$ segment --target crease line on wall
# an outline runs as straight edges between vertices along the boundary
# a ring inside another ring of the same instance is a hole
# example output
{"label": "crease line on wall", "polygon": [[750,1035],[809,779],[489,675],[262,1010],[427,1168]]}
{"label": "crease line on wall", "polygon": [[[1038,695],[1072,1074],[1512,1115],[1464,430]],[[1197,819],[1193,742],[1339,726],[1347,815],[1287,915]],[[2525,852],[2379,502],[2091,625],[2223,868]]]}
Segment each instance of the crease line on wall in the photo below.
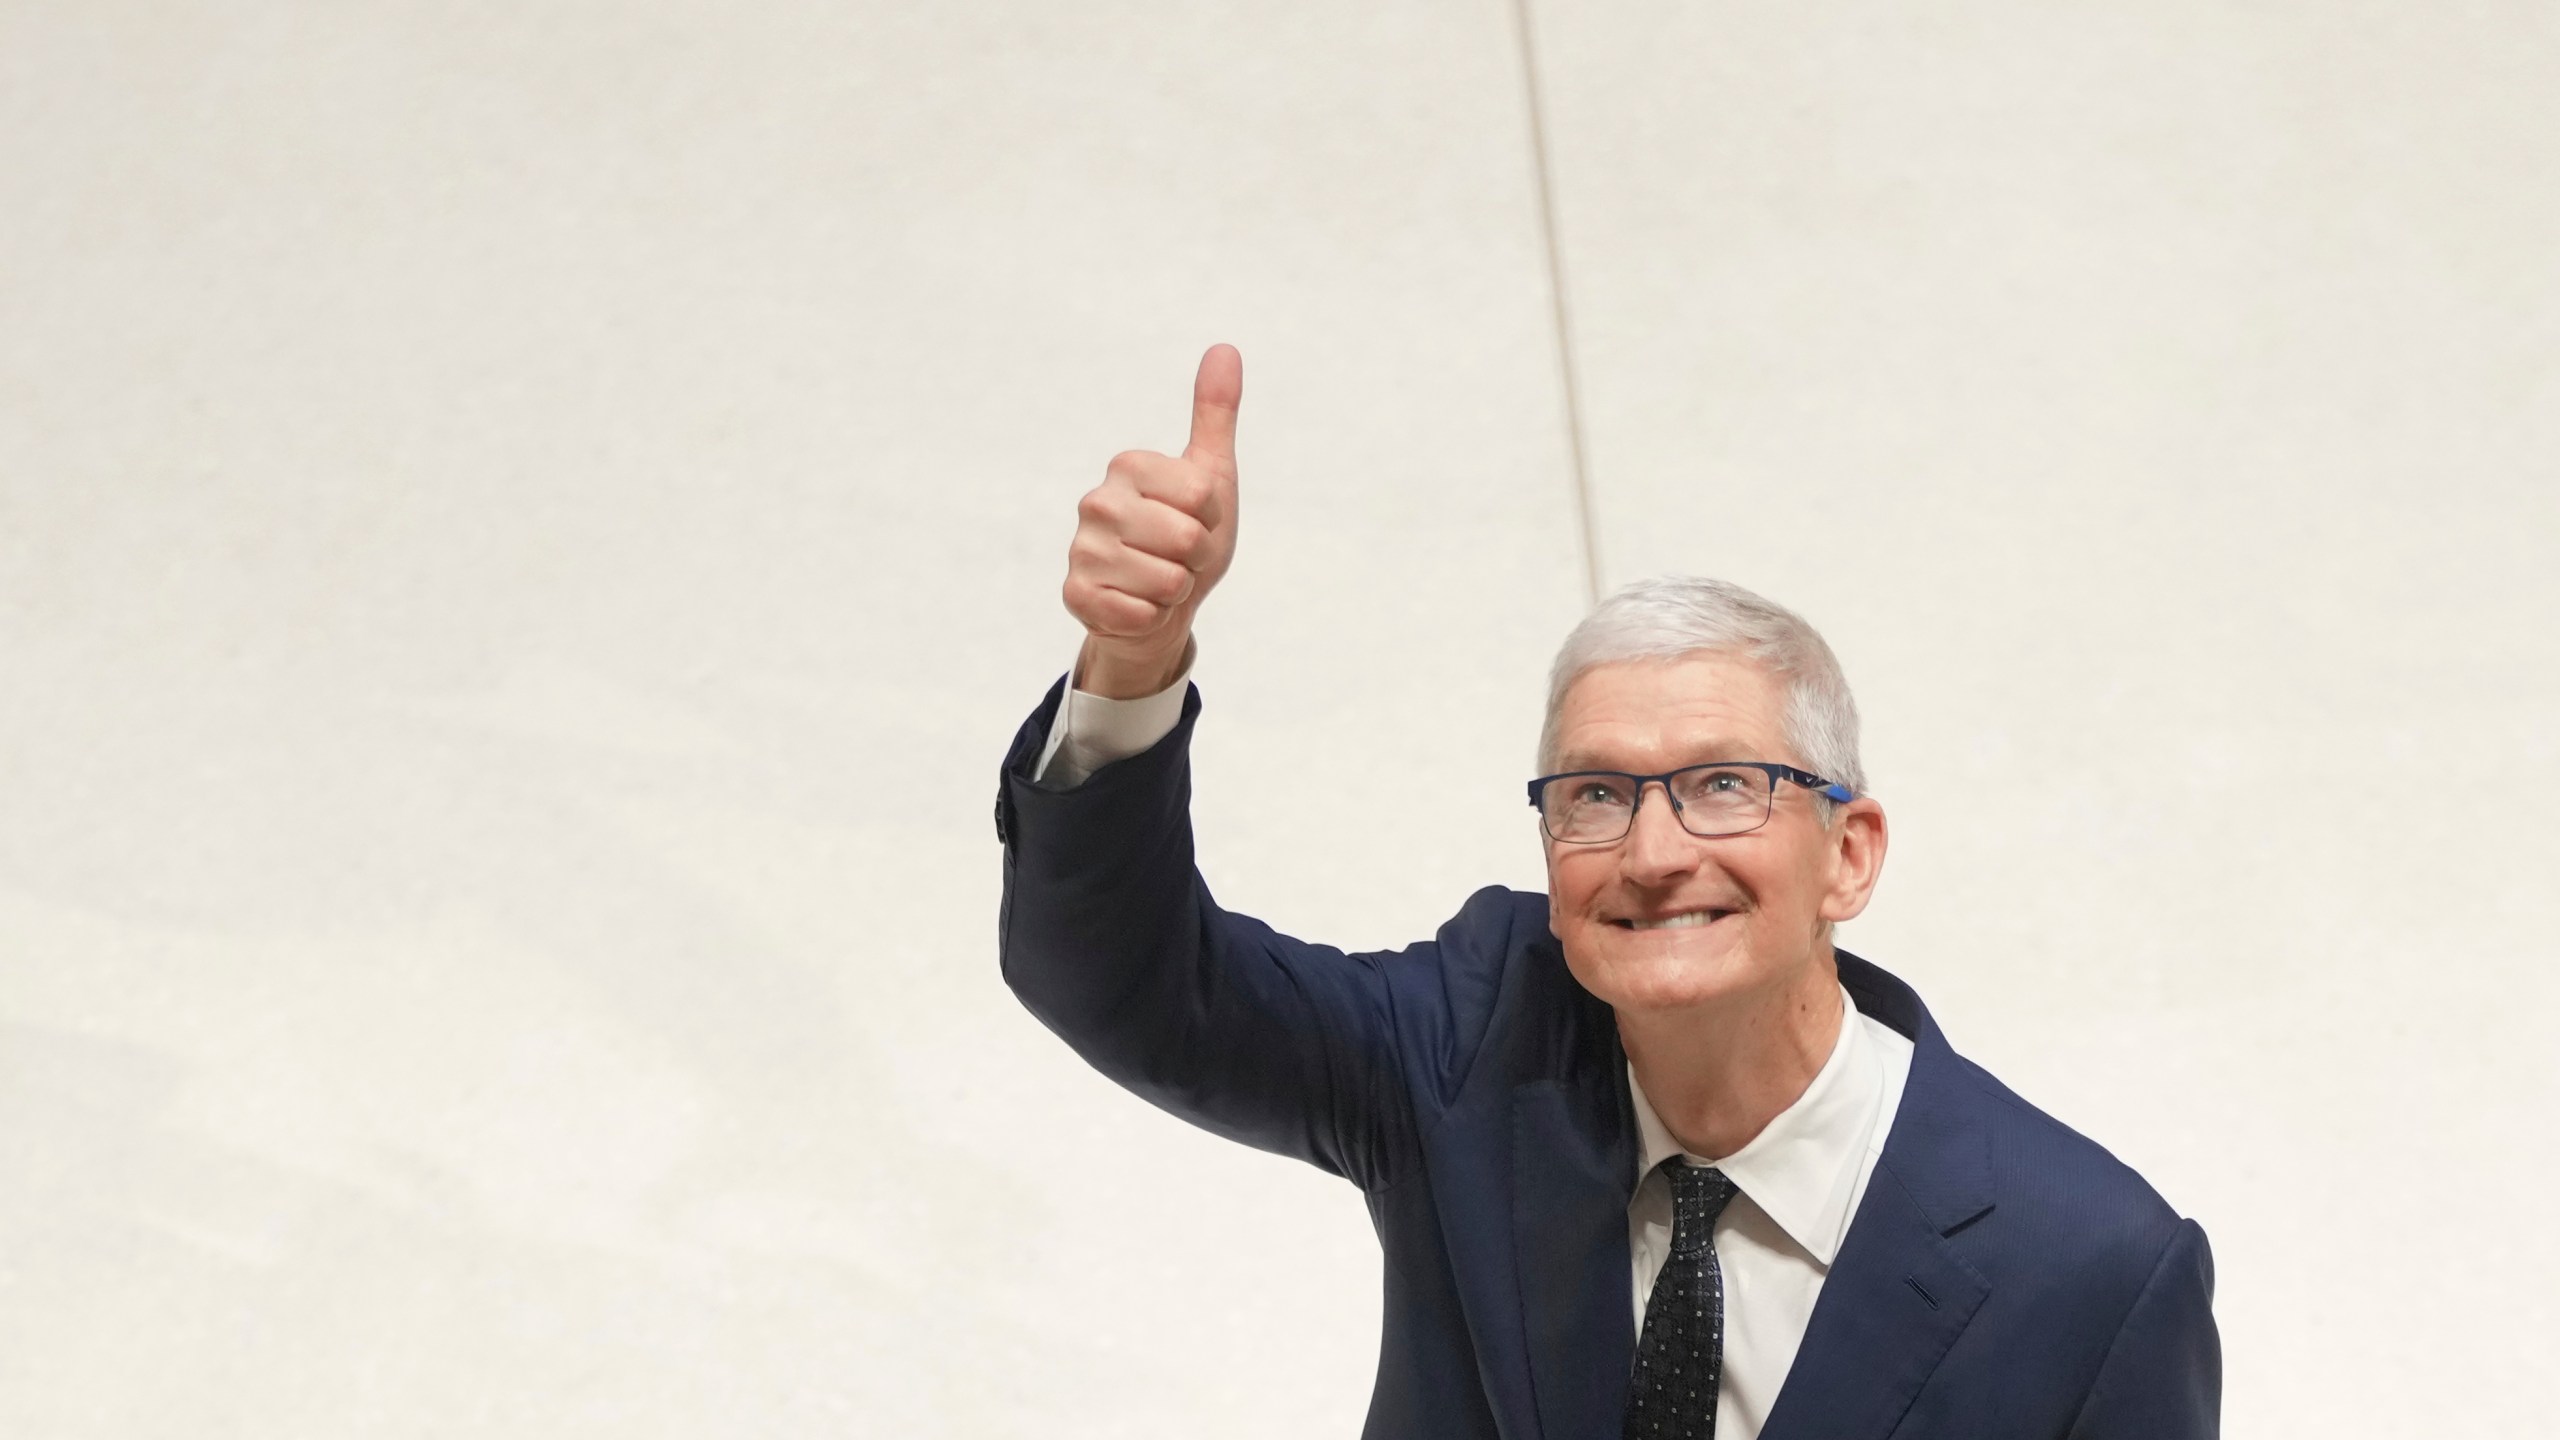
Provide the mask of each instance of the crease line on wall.
{"label": "crease line on wall", "polygon": [[1588,602],[1596,606],[1601,594],[1601,569],[1583,429],[1577,369],[1566,285],[1560,246],[1530,0],[1511,0],[1524,86],[1533,176],[1550,290],[1552,319],[1561,384],[1576,517]]}

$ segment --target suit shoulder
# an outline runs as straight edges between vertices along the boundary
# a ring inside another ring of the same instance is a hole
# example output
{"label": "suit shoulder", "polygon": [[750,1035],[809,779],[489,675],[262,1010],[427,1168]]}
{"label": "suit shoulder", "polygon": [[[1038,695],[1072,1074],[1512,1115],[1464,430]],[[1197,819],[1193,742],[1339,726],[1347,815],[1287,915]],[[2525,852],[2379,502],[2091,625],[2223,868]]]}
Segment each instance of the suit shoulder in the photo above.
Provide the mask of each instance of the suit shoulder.
{"label": "suit shoulder", "polygon": [[1991,1121],[1993,1162],[1998,1176],[1999,1204],[2011,1226],[2023,1225],[2081,1264],[2116,1264],[2146,1272],[2179,1228],[2183,1218],[2141,1174],[2102,1145],[2033,1105],[1981,1067],[1959,1056],[1957,1062],[1982,1096]]}
{"label": "suit shoulder", "polygon": [[1391,951],[1377,952],[1383,961],[1426,957],[1443,969],[1500,972],[1525,946],[1548,938],[1546,897],[1498,886],[1485,886],[1470,894],[1455,914],[1437,928],[1431,939]]}
{"label": "suit shoulder", "polygon": [[1445,1106],[1464,1086],[1509,996],[1517,989],[1518,961],[1540,942],[1550,940],[1545,896],[1489,885],[1474,892],[1428,941],[1367,957],[1386,977],[1399,1010],[1435,1018],[1426,1028],[1432,1041],[1414,1078]]}
{"label": "suit shoulder", "polygon": [[1543,894],[1516,891],[1500,885],[1487,885],[1472,893],[1453,917],[1441,927],[1439,938],[1445,945],[1455,939],[1505,958],[1526,943],[1548,937],[1548,901]]}

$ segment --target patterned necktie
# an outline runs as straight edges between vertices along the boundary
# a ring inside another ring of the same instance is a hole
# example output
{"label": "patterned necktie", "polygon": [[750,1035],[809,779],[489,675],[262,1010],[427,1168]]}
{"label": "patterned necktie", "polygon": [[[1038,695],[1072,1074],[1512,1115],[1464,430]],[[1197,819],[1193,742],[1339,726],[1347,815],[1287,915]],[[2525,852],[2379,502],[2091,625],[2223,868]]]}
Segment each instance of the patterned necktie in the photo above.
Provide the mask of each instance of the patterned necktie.
{"label": "patterned necktie", "polygon": [[1675,1197],[1671,1251],[1652,1288],[1636,1353],[1623,1435],[1626,1440],[1712,1440],[1716,1415],[1723,1336],[1723,1299],[1720,1267],[1711,1242],[1713,1223],[1738,1190],[1719,1170],[1688,1165],[1676,1157],[1664,1163]]}

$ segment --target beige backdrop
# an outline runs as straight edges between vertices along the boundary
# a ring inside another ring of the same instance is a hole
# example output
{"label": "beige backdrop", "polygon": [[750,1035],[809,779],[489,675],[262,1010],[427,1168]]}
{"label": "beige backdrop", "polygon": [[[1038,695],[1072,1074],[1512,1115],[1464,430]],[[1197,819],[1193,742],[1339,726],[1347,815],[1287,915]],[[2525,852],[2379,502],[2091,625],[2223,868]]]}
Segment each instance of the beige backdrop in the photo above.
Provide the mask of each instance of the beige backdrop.
{"label": "beige backdrop", "polygon": [[[1376,1253],[1349,1188],[1183,1129],[1087,1074],[996,979],[993,772],[1010,733],[1073,648],[1055,593],[1074,500],[1118,448],[1178,444],[1198,350],[1229,339],[1247,356],[1241,555],[1203,628],[1199,826],[1221,897],[1300,933],[1363,947],[1419,937],[1483,882],[1538,883],[1526,775],[1542,664],[1586,590],[1519,30],[1502,0],[1312,0],[1268,6],[839,3],[0,0],[0,1431],[18,1437],[585,1436],[1311,1437],[1355,1432],[1376,1348]],[[2522,1435],[2546,1430],[2560,1278],[2553,1167],[2560,474],[2560,45],[2548,5],[1546,4],[1533,25],[1603,582],[1674,568],[1727,574],[1798,606],[1831,634],[1859,688],[1897,844],[1876,908],[1845,939],[1918,984],[1958,1046],[2140,1168],[2215,1241],[2234,1435]]]}

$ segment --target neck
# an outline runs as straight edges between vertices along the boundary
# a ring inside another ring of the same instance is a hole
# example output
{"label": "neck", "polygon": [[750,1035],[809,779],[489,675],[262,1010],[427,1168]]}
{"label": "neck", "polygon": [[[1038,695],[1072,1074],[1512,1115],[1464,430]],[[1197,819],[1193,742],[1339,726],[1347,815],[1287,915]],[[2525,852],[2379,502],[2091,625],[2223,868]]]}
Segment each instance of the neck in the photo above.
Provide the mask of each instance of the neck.
{"label": "neck", "polygon": [[1845,1018],[1835,963],[1827,946],[1800,982],[1780,990],[1736,996],[1720,1002],[1673,1011],[1617,1013],[1618,1030],[1637,1081],[1656,1114],[1688,1154],[1719,1160],[1742,1149],[1804,1092],[1830,1056]]}

